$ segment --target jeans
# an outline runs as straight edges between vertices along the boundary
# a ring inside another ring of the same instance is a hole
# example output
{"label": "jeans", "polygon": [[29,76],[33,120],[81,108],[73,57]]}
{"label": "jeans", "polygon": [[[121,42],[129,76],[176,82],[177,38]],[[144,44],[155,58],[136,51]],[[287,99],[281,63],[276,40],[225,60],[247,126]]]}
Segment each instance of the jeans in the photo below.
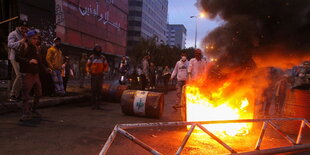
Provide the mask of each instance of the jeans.
{"label": "jeans", "polygon": [[102,94],[102,89],[103,79],[103,75],[101,74],[99,75],[91,75],[91,92],[92,96],[91,100],[94,107],[98,106],[99,105],[100,97]]}
{"label": "jeans", "polygon": [[11,63],[13,67],[16,77],[14,81],[10,95],[11,96],[19,97],[20,95],[20,93],[22,85],[22,76],[20,72],[20,68],[19,63],[14,60],[10,60]]}
{"label": "jeans", "polygon": [[184,86],[186,82],[184,81],[178,81],[176,86],[177,90],[176,96],[177,94],[176,101],[176,105],[181,105],[181,99],[182,95],[183,87]]}
{"label": "jeans", "polygon": [[63,84],[63,80],[61,74],[61,70],[53,70],[51,73],[52,81],[53,79],[55,89],[55,93],[61,94],[65,94],[65,92]]}
{"label": "jeans", "polygon": [[[35,110],[36,107],[39,102],[39,100],[42,95],[42,89],[39,74],[31,74],[27,73],[22,76],[22,85],[23,103],[23,114],[30,114],[31,112],[31,110]],[[32,89],[33,87],[34,89],[34,101],[32,105],[30,105],[29,101],[30,97],[30,93]]]}

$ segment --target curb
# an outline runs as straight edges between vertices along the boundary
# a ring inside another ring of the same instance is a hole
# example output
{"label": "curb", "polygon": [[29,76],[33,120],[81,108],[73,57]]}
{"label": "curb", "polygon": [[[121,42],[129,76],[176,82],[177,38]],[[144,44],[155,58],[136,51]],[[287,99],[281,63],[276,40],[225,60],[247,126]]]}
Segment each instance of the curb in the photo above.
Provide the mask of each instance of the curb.
{"label": "curb", "polygon": [[[44,98],[41,99],[38,105],[38,109],[43,108],[60,105],[68,104],[79,103],[84,102],[90,99],[90,94],[83,94],[85,95],[68,96],[64,97]],[[0,104],[0,114],[4,114],[14,112],[20,112],[21,110],[22,103],[20,102],[5,102]],[[29,101],[32,102],[32,101],[33,100]]]}

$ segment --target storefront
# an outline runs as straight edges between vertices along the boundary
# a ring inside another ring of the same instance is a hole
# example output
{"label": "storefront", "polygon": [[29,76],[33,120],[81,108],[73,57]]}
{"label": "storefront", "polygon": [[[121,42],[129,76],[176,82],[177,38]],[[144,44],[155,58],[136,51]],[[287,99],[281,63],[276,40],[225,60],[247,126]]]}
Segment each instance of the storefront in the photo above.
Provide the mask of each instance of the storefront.
{"label": "storefront", "polygon": [[[65,56],[70,56],[76,64],[83,53],[90,53],[95,44],[101,45],[105,54],[110,62],[110,67],[113,68],[118,64],[115,60],[126,54],[127,42],[127,29],[128,7],[128,0],[43,0],[11,0],[13,1],[0,0],[1,4],[1,10],[2,14],[0,17],[1,21],[11,18],[16,17],[20,19],[28,21],[29,26],[37,29],[41,31],[44,46],[47,48],[52,44],[52,40],[57,36],[61,38],[63,43],[62,50]],[[6,31],[1,33],[1,60],[7,59],[7,48],[5,47],[7,35],[10,31],[14,30],[16,25],[13,24],[16,20],[1,25],[1,29]],[[4,65],[8,64],[7,60],[0,63]],[[6,75],[11,74],[7,72]]]}

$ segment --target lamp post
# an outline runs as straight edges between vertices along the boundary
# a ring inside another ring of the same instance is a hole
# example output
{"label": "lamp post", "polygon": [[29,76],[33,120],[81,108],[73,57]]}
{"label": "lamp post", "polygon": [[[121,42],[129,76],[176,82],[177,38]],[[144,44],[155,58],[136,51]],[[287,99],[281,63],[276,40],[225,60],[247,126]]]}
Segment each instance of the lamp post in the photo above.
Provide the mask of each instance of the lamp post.
{"label": "lamp post", "polygon": [[195,46],[194,46],[196,50],[197,35],[197,16],[190,16],[190,18],[195,18],[195,25],[196,23],[195,27],[196,25],[195,32]]}
{"label": "lamp post", "polygon": [[195,50],[197,46],[196,47],[197,39],[197,33],[198,25],[197,27],[198,21],[199,16],[201,18],[205,17],[205,14],[204,13],[200,13],[200,15],[198,16],[190,16],[190,18],[195,18]]}

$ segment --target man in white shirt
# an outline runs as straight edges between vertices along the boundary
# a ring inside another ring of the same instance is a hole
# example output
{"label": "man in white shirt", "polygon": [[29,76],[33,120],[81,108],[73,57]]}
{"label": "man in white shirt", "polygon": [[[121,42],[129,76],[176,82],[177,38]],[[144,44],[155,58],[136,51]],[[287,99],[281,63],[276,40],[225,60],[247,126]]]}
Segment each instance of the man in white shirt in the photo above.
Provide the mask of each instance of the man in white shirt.
{"label": "man in white shirt", "polygon": [[181,102],[182,90],[183,87],[186,83],[188,76],[187,72],[189,63],[188,61],[185,53],[182,53],[181,56],[181,60],[179,60],[176,64],[171,76],[170,80],[171,80],[176,77],[177,77],[177,96],[176,103],[173,107],[174,109],[179,108],[181,104],[179,103]]}
{"label": "man in white shirt", "polygon": [[206,60],[202,58],[202,51],[200,49],[196,49],[195,52],[195,58],[192,58],[189,62],[188,70],[188,74],[190,78],[190,80],[194,80],[198,79],[200,74],[203,73],[205,73],[206,66],[207,64]]}
{"label": "man in white shirt", "polygon": [[26,22],[24,21],[19,21],[19,26],[13,31],[9,34],[8,39],[8,58],[10,61],[12,65],[16,76],[14,80],[14,81],[10,95],[9,101],[16,101],[20,100],[21,94],[20,94],[22,83],[22,75],[20,72],[20,67],[19,62],[16,61],[15,57],[19,52],[19,51],[26,42],[26,34],[28,30],[28,27]]}

